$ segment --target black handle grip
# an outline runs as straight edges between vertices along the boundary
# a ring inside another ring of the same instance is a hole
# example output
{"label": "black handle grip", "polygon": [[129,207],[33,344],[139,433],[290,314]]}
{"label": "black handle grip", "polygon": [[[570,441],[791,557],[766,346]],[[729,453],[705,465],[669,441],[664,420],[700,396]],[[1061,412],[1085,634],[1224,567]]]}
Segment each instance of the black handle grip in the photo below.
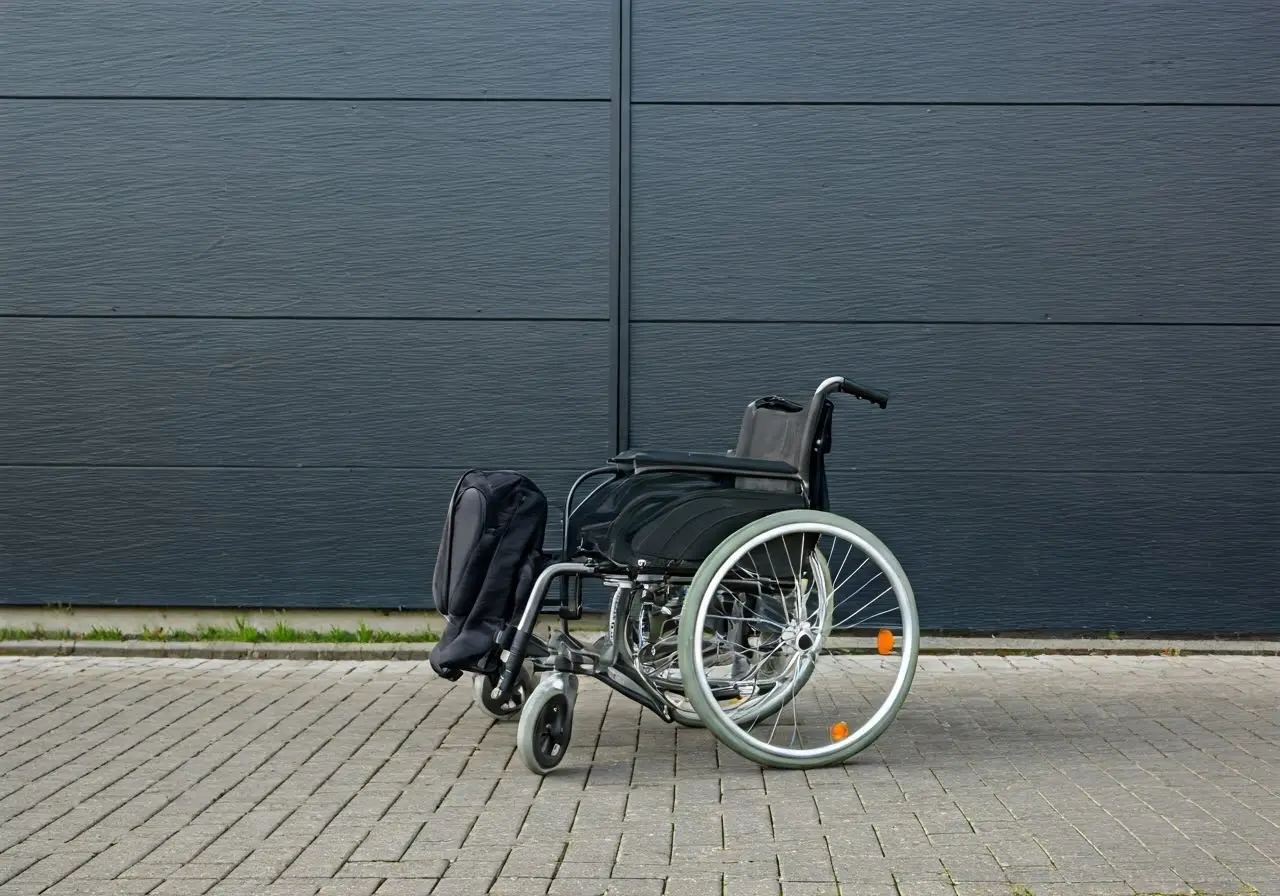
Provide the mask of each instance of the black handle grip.
{"label": "black handle grip", "polygon": [[840,387],[842,392],[867,401],[879,406],[883,409],[887,407],[888,395],[866,387],[861,386],[849,380],[843,380]]}

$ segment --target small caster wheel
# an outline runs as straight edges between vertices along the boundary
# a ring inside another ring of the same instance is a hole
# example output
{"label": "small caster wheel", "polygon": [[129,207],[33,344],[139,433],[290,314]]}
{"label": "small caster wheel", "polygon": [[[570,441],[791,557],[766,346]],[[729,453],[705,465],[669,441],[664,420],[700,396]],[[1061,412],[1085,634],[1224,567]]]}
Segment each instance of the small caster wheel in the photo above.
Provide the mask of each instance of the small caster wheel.
{"label": "small caster wheel", "polygon": [[496,685],[496,678],[492,680],[484,674],[474,674],[473,679],[473,697],[481,712],[491,718],[499,721],[510,720],[518,717],[537,683],[531,664],[527,662],[522,665],[514,690],[506,702],[499,704],[493,699],[492,692]]}
{"label": "small caster wheel", "polygon": [[529,698],[522,713],[517,734],[517,751],[525,764],[534,774],[545,775],[560,764],[567,750],[572,734],[573,711],[577,690],[577,677],[566,673],[557,673],[544,678]]}

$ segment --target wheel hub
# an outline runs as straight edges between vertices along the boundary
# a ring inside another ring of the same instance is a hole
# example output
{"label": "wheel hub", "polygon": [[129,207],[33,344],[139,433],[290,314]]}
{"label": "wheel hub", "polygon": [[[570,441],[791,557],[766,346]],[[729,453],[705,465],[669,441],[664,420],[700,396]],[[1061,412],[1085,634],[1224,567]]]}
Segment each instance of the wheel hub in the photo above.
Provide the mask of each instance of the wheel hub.
{"label": "wheel hub", "polygon": [[819,640],[818,630],[810,623],[806,621],[789,623],[782,631],[780,637],[783,652],[789,655],[812,650]]}

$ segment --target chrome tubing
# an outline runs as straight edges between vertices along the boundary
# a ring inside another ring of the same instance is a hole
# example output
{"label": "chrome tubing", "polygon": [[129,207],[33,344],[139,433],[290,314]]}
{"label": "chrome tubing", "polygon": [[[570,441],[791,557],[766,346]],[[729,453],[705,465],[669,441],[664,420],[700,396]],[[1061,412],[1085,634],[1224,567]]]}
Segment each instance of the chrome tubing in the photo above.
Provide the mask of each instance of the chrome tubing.
{"label": "chrome tubing", "polygon": [[586,564],[571,562],[559,562],[551,564],[544,569],[536,580],[523,610],[517,630],[513,637],[498,685],[492,692],[492,698],[502,703],[508,699],[516,683],[521,665],[525,658],[526,649],[551,583],[558,576],[572,574],[585,574],[592,570]]}

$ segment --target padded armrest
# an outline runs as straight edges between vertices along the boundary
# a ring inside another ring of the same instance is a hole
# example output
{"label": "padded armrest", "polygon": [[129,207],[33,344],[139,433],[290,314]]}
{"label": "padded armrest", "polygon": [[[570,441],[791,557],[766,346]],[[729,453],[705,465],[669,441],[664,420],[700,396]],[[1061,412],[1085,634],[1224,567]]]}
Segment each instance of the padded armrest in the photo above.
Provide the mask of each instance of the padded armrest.
{"label": "padded armrest", "polygon": [[663,450],[630,449],[611,458],[610,464],[639,471],[645,469],[658,469],[778,478],[797,478],[800,474],[795,467],[781,461],[746,458],[725,454]]}

